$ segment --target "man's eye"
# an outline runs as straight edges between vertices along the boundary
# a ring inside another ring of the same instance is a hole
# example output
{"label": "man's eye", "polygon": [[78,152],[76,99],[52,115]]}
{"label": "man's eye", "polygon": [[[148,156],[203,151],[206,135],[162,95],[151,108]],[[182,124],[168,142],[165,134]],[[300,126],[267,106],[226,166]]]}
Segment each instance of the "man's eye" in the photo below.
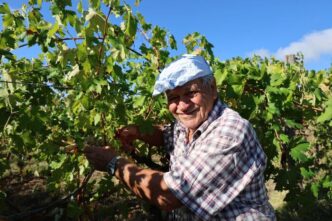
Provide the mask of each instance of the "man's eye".
{"label": "man's eye", "polygon": [[195,90],[193,91],[188,91],[186,94],[185,92],[185,96],[189,97],[193,97],[199,92]]}
{"label": "man's eye", "polygon": [[173,102],[177,100],[178,98],[178,96],[171,96],[173,97],[168,97],[168,102]]}

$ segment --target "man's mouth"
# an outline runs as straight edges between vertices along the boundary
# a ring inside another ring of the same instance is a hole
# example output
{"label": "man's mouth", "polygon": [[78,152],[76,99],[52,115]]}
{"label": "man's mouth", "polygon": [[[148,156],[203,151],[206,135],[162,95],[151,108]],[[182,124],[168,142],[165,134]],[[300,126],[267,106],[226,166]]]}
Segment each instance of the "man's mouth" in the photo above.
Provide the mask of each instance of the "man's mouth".
{"label": "man's mouth", "polygon": [[192,115],[196,113],[198,110],[199,109],[192,109],[194,110],[187,111],[180,114],[182,116]]}

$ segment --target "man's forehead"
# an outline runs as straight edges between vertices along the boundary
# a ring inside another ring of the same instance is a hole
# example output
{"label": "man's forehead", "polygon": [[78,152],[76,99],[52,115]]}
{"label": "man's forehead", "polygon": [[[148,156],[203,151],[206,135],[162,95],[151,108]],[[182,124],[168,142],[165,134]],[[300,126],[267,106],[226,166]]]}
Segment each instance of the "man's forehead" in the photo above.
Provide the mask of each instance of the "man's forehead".
{"label": "man's forehead", "polygon": [[167,96],[168,95],[176,93],[183,91],[192,90],[190,89],[195,89],[199,88],[200,84],[200,79],[197,79],[193,80],[181,86],[179,86],[171,90],[166,91]]}

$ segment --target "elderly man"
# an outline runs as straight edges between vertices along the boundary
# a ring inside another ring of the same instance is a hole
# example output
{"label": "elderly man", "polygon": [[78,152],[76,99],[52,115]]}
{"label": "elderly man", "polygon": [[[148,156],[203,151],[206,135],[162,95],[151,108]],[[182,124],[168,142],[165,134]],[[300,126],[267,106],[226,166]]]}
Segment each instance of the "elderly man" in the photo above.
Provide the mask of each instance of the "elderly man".
{"label": "elderly man", "polygon": [[166,94],[169,110],[175,118],[175,122],[169,126],[161,127],[155,127],[152,134],[141,134],[137,126],[130,125],[119,130],[119,137],[125,150],[134,149],[131,145],[133,140],[138,139],[155,146],[164,146],[170,155],[170,165],[168,173],[142,168],[124,158],[118,157],[113,149],[109,147],[87,147],[85,150],[87,158],[96,169],[107,171],[111,176],[115,176],[120,180],[137,196],[147,200],[164,210],[170,211],[169,220],[275,220],[274,211],[268,201],[263,174],[266,164],[266,157],[250,123],[225,105],[218,98],[215,80],[209,65],[202,56],[185,55],[165,68],[158,77],[153,95]]}

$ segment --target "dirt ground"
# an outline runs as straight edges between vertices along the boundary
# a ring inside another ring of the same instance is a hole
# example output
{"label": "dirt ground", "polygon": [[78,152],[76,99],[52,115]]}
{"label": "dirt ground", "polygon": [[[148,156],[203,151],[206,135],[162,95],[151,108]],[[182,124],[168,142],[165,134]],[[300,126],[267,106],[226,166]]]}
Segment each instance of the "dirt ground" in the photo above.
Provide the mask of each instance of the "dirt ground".
{"label": "dirt ground", "polygon": [[[6,197],[4,201],[0,202],[0,221],[19,220],[30,221],[61,220],[131,220],[162,220],[162,214],[156,210],[156,208],[149,206],[143,201],[133,196],[130,196],[126,198],[115,198],[111,196],[103,199],[99,202],[90,202],[87,204],[82,203],[81,207],[85,208],[80,216],[75,216],[75,214],[65,214],[65,208],[72,206],[68,202],[69,200],[61,200],[65,197],[54,196],[47,192],[46,187],[46,177],[35,177],[31,175],[25,176],[16,176],[10,176],[0,180],[0,190],[6,193]],[[95,176],[99,177],[103,175],[97,172]],[[76,201],[71,196],[70,201]]]}
{"label": "dirt ground", "polygon": [[[138,199],[134,196],[130,196],[126,198],[116,198],[108,197],[99,202],[91,202],[86,206],[82,215],[71,218],[73,214],[65,214],[65,208],[69,207],[68,201],[63,201],[56,205],[53,203],[59,201],[59,196],[52,196],[46,189],[46,177],[38,177],[31,175],[21,176],[17,175],[13,175],[0,180],[0,190],[6,193],[6,199],[0,205],[0,221],[19,220],[31,221],[58,220],[118,220],[128,220],[132,221],[145,220],[157,220],[162,221],[164,216],[159,210]],[[279,192],[274,190],[274,182],[268,181],[266,185],[269,195],[271,204],[277,210],[278,220],[282,221],[323,220],[331,220],[332,211],[330,206],[322,208],[321,207],[313,208],[312,217],[308,216],[302,217],[292,211],[285,210],[285,203],[283,200],[287,192]],[[96,174],[97,178],[104,174]],[[114,214],[126,214],[126,216],[118,215]],[[47,208],[48,204],[52,206]],[[319,217],[317,220],[313,217]]]}

